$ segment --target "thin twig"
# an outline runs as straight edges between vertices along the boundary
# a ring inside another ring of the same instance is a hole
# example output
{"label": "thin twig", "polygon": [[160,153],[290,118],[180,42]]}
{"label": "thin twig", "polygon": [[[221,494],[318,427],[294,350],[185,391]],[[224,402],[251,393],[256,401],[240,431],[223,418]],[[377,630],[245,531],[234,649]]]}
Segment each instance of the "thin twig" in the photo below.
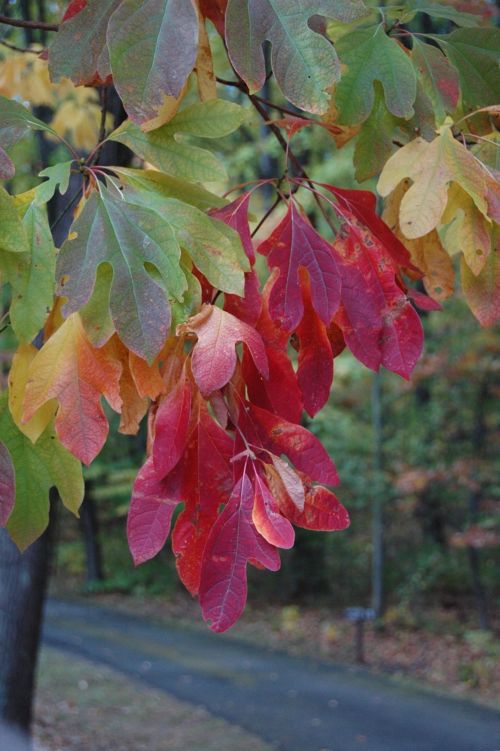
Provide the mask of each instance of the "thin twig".
{"label": "thin twig", "polygon": [[19,19],[13,19],[4,15],[0,15],[0,23],[18,28],[39,29],[46,31],[53,31],[55,32],[59,30],[59,24],[51,24],[40,21],[34,21]]}
{"label": "thin twig", "polygon": [[106,123],[108,99],[108,91],[106,85],[99,88],[99,93],[101,108],[101,116],[98,140],[98,144],[88,157],[87,164],[94,164],[99,161],[101,153],[106,137]]}
{"label": "thin twig", "polygon": [[258,232],[265,222],[281,202],[282,200],[282,194],[279,193],[276,198],[274,202],[266,212],[252,232],[251,235],[253,238]]}
{"label": "thin twig", "polygon": [[24,53],[29,53],[39,55],[42,50],[35,50],[37,49],[19,47],[4,40],[0,40],[0,45],[1,45],[13,51]]}
{"label": "thin twig", "polygon": [[[277,126],[269,121],[268,114],[257,99],[247,91],[247,95],[254,107],[264,120],[276,139],[291,162],[297,170],[302,178],[313,188],[313,185],[309,176],[303,167],[300,161],[290,148],[288,143]],[[316,193],[313,193],[317,205],[325,220],[335,234],[335,229],[324,207]]]}

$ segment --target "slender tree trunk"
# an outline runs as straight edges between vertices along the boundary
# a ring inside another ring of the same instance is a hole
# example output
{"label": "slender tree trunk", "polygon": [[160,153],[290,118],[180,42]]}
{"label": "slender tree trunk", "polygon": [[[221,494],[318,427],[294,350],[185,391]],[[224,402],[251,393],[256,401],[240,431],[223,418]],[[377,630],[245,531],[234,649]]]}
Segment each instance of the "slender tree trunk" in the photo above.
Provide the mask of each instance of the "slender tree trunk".
{"label": "slender tree trunk", "polygon": [[[52,540],[49,530],[21,556],[4,530],[0,530],[0,751],[18,751],[10,737],[6,738],[9,726],[21,732],[19,751],[30,748],[29,734],[33,708],[34,681],[41,630],[42,615],[49,570],[49,557]],[[73,179],[65,196],[57,194],[48,207],[49,220],[53,229],[54,242],[59,248],[67,234],[72,218],[73,200],[78,194],[78,186]],[[130,163],[130,150],[117,143],[110,143],[101,151],[100,164],[115,164],[125,166]],[[108,111],[112,113],[116,127],[126,118],[120,101],[114,90],[110,90],[108,97]],[[50,149],[42,135],[39,145],[40,160],[46,162]],[[21,10],[29,12],[29,3],[23,3]]]}
{"label": "slender tree trunk", "polygon": [[383,576],[384,554],[383,521],[382,490],[381,478],[383,467],[383,429],[382,406],[382,390],[381,373],[379,372],[373,375],[372,398],[373,453],[373,467],[376,480],[374,484],[374,494],[372,502],[372,606],[378,618],[383,612]]}
{"label": "slender tree trunk", "polygon": [[[6,740],[6,733],[13,729],[19,733],[18,749],[30,749],[29,735],[32,717],[32,700],[43,607],[48,576],[51,535],[50,526],[44,535],[23,554],[20,553],[4,529],[0,529],[0,748],[10,751],[11,747]],[[56,500],[53,492],[52,501]]]}
{"label": "slender tree trunk", "polygon": [[91,584],[97,581],[101,581],[103,577],[102,558],[99,537],[98,519],[93,494],[93,485],[92,481],[88,480],[85,486],[85,498],[80,511],[80,525],[83,535],[86,557],[86,578],[87,584]]}
{"label": "slender tree trunk", "polygon": [[[480,562],[480,552],[476,547],[468,546],[468,558],[472,587],[475,599],[480,628],[488,631],[491,627],[488,609],[487,595],[482,580]],[[485,405],[488,392],[487,384],[485,381],[479,389],[476,398],[472,443],[475,459],[479,460],[484,450],[486,434],[485,415]],[[469,496],[468,511],[468,520],[470,525],[476,524],[479,516],[481,496],[481,490],[473,490]]]}

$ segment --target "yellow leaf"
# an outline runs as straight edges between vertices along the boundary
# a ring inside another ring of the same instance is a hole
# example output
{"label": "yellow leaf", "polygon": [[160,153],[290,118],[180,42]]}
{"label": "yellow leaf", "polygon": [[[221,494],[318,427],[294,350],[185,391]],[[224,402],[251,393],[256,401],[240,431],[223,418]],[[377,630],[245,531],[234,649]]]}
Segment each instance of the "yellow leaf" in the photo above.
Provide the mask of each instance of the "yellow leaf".
{"label": "yellow leaf", "polygon": [[427,293],[436,300],[442,301],[453,294],[455,274],[452,262],[441,242],[438,233],[434,230],[420,238],[411,241],[403,235],[399,226],[399,212],[401,203],[410,186],[409,180],[403,180],[391,194],[386,201],[383,216],[384,220],[409,251],[413,263],[424,272],[423,282]]}
{"label": "yellow leaf", "polygon": [[462,256],[461,263],[461,280],[463,293],[470,308],[482,326],[491,326],[500,318],[500,247],[495,247],[490,254],[480,274],[476,276],[470,270]]}
{"label": "yellow leaf", "polygon": [[196,70],[198,90],[199,96],[201,101],[206,101],[217,98],[216,83],[210,44],[204,20],[198,8],[199,26],[199,44],[196,65]]}
{"label": "yellow leaf", "polygon": [[466,262],[472,272],[477,275],[481,272],[491,251],[491,243],[490,226],[476,207],[472,199],[456,183],[450,187],[448,204],[443,216],[443,224],[449,224],[443,234],[443,243],[449,253],[453,254],[462,251]]}
{"label": "yellow leaf", "polygon": [[492,181],[491,174],[465,146],[454,138],[449,127],[443,127],[439,135],[430,143],[420,138],[415,139],[395,153],[387,162],[380,177],[377,188],[380,194],[386,198],[404,178],[410,178],[413,184],[404,197],[400,205],[399,223],[403,234],[410,239],[421,237],[431,232],[440,223],[448,201],[448,191],[451,183],[458,183],[470,197],[479,211],[488,218],[488,196]]}
{"label": "yellow leaf", "polygon": [[28,377],[29,366],[36,355],[39,351],[33,345],[29,344],[21,344],[13,358],[11,369],[9,375],[9,407],[12,418],[18,429],[34,443],[38,440],[49,424],[54,416],[57,408],[56,400],[52,400],[44,404],[27,423],[22,423],[23,404]]}

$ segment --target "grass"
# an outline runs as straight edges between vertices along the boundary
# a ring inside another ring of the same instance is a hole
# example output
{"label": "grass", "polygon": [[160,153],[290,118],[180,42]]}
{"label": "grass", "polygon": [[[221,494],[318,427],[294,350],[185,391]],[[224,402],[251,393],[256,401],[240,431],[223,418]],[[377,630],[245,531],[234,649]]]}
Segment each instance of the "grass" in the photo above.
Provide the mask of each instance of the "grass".
{"label": "grass", "polygon": [[213,716],[203,708],[191,705],[137,683],[106,667],[97,666],[85,660],[73,658],[53,648],[43,648],[39,665],[35,717],[35,751],[151,751],[272,751],[272,747],[238,727]]}

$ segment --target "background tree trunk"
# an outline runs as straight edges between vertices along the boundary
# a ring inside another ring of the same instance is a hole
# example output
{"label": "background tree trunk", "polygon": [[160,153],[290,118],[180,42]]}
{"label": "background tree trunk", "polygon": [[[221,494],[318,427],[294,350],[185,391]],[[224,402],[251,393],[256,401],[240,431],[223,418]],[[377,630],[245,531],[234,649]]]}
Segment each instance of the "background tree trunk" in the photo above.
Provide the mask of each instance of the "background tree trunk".
{"label": "background tree trunk", "polygon": [[[30,748],[29,735],[32,717],[32,700],[45,594],[47,586],[53,523],[47,530],[24,554],[20,553],[4,529],[0,529],[0,748],[10,751],[11,747],[5,736],[9,730],[19,731],[18,745],[20,749]],[[56,500],[56,493],[52,493],[52,508]]]}

